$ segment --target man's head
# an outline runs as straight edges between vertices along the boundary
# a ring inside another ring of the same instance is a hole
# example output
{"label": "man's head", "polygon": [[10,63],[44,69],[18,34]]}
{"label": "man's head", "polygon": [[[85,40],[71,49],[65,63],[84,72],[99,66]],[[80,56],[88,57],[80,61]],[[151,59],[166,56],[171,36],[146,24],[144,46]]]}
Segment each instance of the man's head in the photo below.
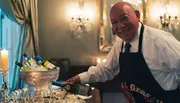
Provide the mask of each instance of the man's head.
{"label": "man's head", "polygon": [[135,36],[137,33],[140,19],[140,15],[139,12],[134,9],[131,4],[130,4],[126,2],[119,2],[117,3],[111,8],[110,13],[110,19],[112,24],[112,28],[113,30],[117,35],[119,37],[125,41],[128,42],[132,41]]}

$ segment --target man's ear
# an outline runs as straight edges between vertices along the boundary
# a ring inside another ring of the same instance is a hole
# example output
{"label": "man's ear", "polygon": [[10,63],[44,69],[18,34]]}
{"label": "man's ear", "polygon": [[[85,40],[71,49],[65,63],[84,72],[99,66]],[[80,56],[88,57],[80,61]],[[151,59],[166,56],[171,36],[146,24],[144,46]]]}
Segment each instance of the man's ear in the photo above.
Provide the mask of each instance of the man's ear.
{"label": "man's ear", "polygon": [[140,12],[137,10],[135,10],[135,13],[139,20],[140,22]]}

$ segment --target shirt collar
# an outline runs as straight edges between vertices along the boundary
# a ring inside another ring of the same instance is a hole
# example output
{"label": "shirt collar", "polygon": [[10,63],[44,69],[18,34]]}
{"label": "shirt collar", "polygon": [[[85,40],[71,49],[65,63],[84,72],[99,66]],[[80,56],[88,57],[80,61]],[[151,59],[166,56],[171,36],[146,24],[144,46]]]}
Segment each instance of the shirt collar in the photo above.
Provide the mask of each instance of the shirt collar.
{"label": "shirt collar", "polygon": [[[128,42],[131,44],[131,48],[133,48],[133,50],[138,51],[139,38],[140,32],[140,30],[142,25],[139,21],[139,25],[138,29],[137,34],[131,42]],[[125,46],[126,41],[124,44]]]}

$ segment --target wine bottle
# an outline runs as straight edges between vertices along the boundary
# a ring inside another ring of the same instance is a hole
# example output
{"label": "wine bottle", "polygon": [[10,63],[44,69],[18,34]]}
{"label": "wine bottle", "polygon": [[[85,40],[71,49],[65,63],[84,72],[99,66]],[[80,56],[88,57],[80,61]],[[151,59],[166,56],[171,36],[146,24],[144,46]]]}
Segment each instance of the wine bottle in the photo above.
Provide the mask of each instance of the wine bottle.
{"label": "wine bottle", "polygon": [[41,57],[39,56],[35,56],[35,58],[34,58],[38,64],[38,65],[42,65],[43,63],[43,61]]}
{"label": "wine bottle", "polygon": [[63,85],[63,81],[55,81],[57,82],[52,82],[53,85],[60,86],[62,88],[63,88],[69,92],[75,94],[86,96],[90,96],[92,91],[91,87],[89,86],[78,84],[64,83]]}
{"label": "wine bottle", "polygon": [[35,58],[34,58],[37,62],[39,64],[50,70],[52,70],[57,69],[55,65],[54,65],[48,61],[43,61],[43,59],[39,56],[35,56]]}
{"label": "wine bottle", "polygon": [[19,66],[21,71],[25,71],[25,72],[30,70],[29,66],[25,64],[23,65],[17,61],[14,63]]}
{"label": "wine bottle", "polygon": [[25,53],[22,54],[27,62],[29,60],[32,58],[28,57]]}
{"label": "wine bottle", "polygon": [[48,68],[47,68],[42,65],[43,63],[43,62],[40,56],[35,56],[35,58],[34,58],[39,66],[43,68],[48,70]]}
{"label": "wine bottle", "polygon": [[42,62],[44,63],[42,64],[50,70],[54,70],[57,69],[56,66],[48,61],[44,61],[46,62]]}
{"label": "wine bottle", "polygon": [[30,68],[37,68],[37,65],[34,59],[29,57],[24,53],[21,55],[23,55],[26,61],[26,63],[27,61],[29,65],[30,63]]}

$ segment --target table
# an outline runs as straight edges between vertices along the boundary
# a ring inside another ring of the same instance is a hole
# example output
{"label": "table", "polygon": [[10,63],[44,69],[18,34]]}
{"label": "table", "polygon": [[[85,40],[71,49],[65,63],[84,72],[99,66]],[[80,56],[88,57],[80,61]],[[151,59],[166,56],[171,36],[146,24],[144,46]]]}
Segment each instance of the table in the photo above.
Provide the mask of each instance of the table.
{"label": "table", "polygon": [[86,100],[86,103],[101,103],[100,97],[100,93],[98,89],[95,88],[92,92],[92,98]]}

